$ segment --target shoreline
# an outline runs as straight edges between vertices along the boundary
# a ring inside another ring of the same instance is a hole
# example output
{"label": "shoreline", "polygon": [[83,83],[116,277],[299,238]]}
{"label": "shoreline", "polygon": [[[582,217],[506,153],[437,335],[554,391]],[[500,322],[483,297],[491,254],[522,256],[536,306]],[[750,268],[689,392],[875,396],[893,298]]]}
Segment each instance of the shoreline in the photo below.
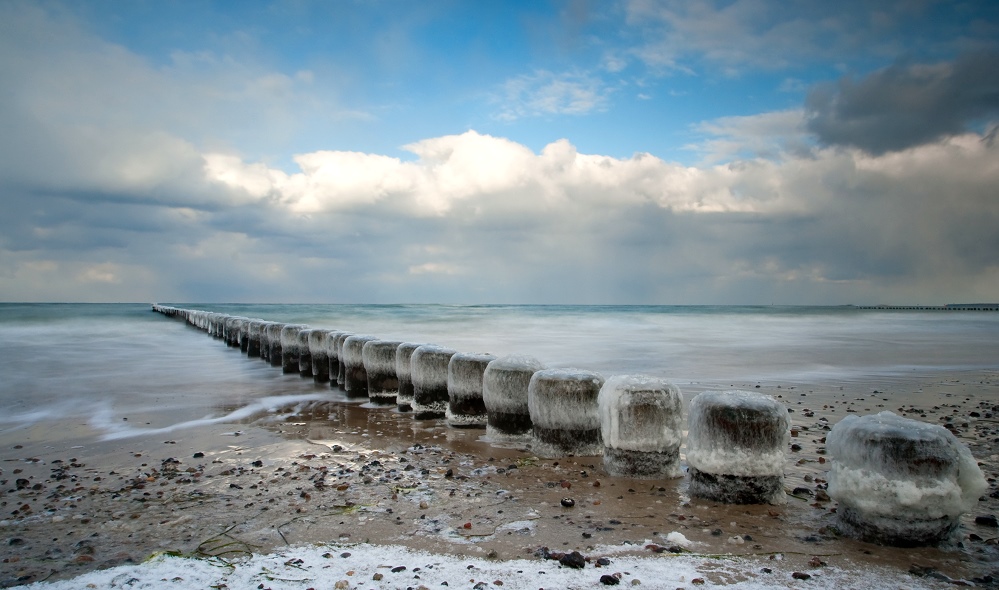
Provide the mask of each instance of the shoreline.
{"label": "shoreline", "polygon": [[[907,573],[914,564],[951,578],[968,580],[998,573],[997,529],[975,524],[975,516],[999,513],[999,498],[986,495],[973,514],[963,516],[956,543],[938,548],[901,549],[876,546],[836,536],[832,503],[819,495],[827,464],[822,453],[824,430],[849,412],[863,414],[889,410],[937,424],[945,416],[955,417],[962,442],[968,444],[990,482],[989,494],[999,497],[999,423],[994,419],[968,418],[970,412],[999,398],[999,374],[991,372],[831,385],[761,385],[759,390],[780,398],[789,408],[799,450],[788,452],[785,488],[797,495],[778,506],[724,505],[686,497],[686,479],[659,481],[612,478],[602,473],[600,456],[540,461],[521,449],[493,447],[480,439],[484,431],[448,428],[442,421],[418,421],[392,410],[342,401],[313,402],[227,424],[212,424],[184,431],[79,445],[46,441],[44,430],[0,433],[4,512],[0,524],[7,556],[0,565],[0,586],[69,579],[91,571],[141,562],[158,552],[239,559],[294,547],[330,543],[398,546],[495,562],[526,558],[557,568],[558,564],[537,558],[539,548],[614,560],[629,556],[656,557],[655,547],[675,548],[669,533],[683,534],[687,556],[743,555],[761,569],[781,554],[783,566],[820,576],[828,567],[858,572],[876,566],[923,584],[929,579]],[[563,496],[575,499],[573,509],[560,506]],[[693,385],[683,392],[687,401],[697,390]],[[755,389],[756,384],[733,384],[733,388]],[[710,584],[730,578],[706,576]],[[828,565],[811,567],[812,557]],[[28,483],[18,490],[18,478]]]}

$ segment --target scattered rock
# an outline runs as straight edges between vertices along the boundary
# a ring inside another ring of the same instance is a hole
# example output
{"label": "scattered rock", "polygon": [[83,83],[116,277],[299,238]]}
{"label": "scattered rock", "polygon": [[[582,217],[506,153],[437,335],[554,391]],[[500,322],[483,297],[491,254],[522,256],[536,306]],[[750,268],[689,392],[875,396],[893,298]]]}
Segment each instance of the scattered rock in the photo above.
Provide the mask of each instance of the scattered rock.
{"label": "scattered rock", "polygon": [[600,583],[606,585],[617,585],[621,582],[618,578],[612,575],[605,575],[600,576]]}
{"label": "scattered rock", "polygon": [[585,566],[585,559],[577,550],[564,555],[559,559],[559,563],[564,566],[576,569],[583,569]]}
{"label": "scattered rock", "polygon": [[995,515],[980,515],[975,518],[975,523],[978,525],[996,528],[999,527],[999,521]]}

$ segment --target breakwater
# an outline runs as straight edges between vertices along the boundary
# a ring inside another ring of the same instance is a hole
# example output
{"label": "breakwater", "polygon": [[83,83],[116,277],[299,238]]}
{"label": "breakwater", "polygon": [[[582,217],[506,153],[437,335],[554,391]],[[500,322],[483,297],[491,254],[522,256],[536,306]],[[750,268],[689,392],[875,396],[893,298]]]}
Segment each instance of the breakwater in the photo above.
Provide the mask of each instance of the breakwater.
{"label": "breakwater", "polygon": [[[462,371],[457,364],[469,362],[466,354],[440,346],[390,341],[349,332],[274,322],[219,313],[154,305],[153,310],[182,320],[252,355],[250,341],[254,334],[269,335],[271,363],[316,379],[314,359],[326,357],[330,387],[342,388],[348,396],[404,409],[399,396],[402,383],[411,382],[413,419],[467,418],[471,427],[487,426],[487,442],[495,434],[497,442],[520,441],[534,453],[545,457],[605,455],[618,460],[613,468],[624,476],[662,479],[677,471],[671,464],[678,452],[677,441],[683,440],[681,407],[668,401],[672,388],[668,383],[623,381],[583,370],[549,369],[532,357],[501,357]],[[688,415],[686,456],[691,494],[717,501],[737,503],[780,502],[783,498],[783,475],[787,459],[789,428],[785,406],[766,395],[747,392],[706,392],[694,398]],[[983,476],[974,474],[953,445],[940,443],[937,461],[954,466],[937,473],[941,489],[971,485],[966,496],[973,496]],[[893,532],[871,535],[865,523],[879,529],[899,521],[861,505],[850,513],[859,536],[890,542],[900,536]],[[897,438],[869,444],[880,445],[901,464],[919,460],[919,454],[906,449],[923,447],[918,429],[905,427]],[[944,519],[938,536],[950,534],[957,515],[968,509],[963,497],[957,497],[944,515],[934,515],[940,504],[929,495],[918,505],[930,522]],[[903,494],[915,470],[887,469],[878,475]],[[870,430],[856,429],[847,438],[869,437]],[[657,411],[634,410],[638,405],[656,407]],[[864,482],[850,482],[851,486],[864,490]],[[929,544],[941,540],[933,536],[924,539]],[[261,358],[267,348],[262,341],[259,348]],[[882,482],[873,482],[869,485],[883,489]],[[870,471],[861,465],[857,473]]]}

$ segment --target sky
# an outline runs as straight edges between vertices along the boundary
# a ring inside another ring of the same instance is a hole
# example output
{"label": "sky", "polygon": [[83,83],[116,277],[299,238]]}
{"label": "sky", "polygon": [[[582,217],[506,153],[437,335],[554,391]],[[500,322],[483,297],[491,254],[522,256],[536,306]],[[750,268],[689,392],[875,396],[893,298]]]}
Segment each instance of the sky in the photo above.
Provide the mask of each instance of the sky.
{"label": "sky", "polygon": [[999,2],[954,0],[816,1],[807,0],[339,1],[1,0],[0,16],[0,301],[161,302],[668,304],[936,304],[999,300]]}

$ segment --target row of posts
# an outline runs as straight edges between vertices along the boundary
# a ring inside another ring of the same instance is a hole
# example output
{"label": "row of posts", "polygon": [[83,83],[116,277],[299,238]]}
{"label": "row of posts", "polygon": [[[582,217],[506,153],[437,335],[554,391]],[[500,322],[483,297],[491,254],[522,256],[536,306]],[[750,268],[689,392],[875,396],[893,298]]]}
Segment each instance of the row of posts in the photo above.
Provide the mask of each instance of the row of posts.
{"label": "row of posts", "polygon": [[[153,304],[153,311],[184,320],[250,355],[344,391],[348,398],[366,398],[374,405],[394,406],[420,420],[442,419],[454,428],[485,428],[487,440],[497,443],[525,443],[537,457],[602,456],[608,475],[649,479],[681,477],[680,449],[684,441],[682,393],[666,379],[643,375],[604,377],[589,370],[547,368],[534,357],[463,353],[439,345],[385,340],[353,333]],[[784,500],[784,469],[791,428],[786,407],[772,397],[757,392],[717,391],[699,393],[689,402],[685,456],[691,496],[729,503],[778,503]],[[850,437],[867,440],[866,455],[832,465],[828,494],[840,503],[844,528],[865,539],[899,545],[933,544],[945,538],[957,527],[962,509],[951,508],[941,515],[921,509],[907,514],[902,491],[874,506],[864,500],[864,481],[856,475],[878,464],[877,455],[895,453],[899,445],[913,448],[904,422],[891,437],[883,437],[884,413],[897,420],[916,422],[887,412],[867,418],[870,425],[852,429]],[[900,487],[923,475],[905,466],[926,463],[919,455],[921,448],[949,467],[936,475],[966,482],[969,468],[957,441],[945,437],[926,447],[919,444],[912,459],[892,462],[883,478],[894,478]],[[829,435],[829,451],[837,449],[835,428]],[[846,459],[856,441],[841,443]],[[875,477],[869,484],[884,489],[884,482]],[[850,484],[836,487],[836,476]],[[951,472],[964,468],[964,477]]]}

